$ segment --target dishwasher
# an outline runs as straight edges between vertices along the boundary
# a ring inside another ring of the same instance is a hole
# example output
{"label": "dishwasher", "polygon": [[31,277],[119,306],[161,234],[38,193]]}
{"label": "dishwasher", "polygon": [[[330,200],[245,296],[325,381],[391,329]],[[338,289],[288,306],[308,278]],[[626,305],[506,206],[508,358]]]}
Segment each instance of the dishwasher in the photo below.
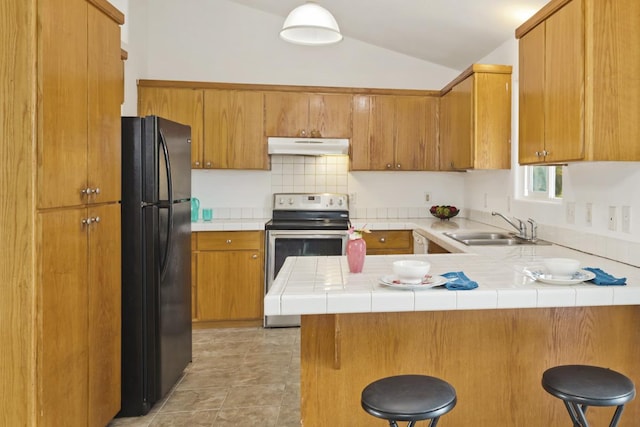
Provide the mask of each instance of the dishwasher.
{"label": "dishwasher", "polygon": [[429,241],[426,237],[419,233],[414,230],[412,233],[413,237],[413,242],[414,254],[427,254],[428,252]]}

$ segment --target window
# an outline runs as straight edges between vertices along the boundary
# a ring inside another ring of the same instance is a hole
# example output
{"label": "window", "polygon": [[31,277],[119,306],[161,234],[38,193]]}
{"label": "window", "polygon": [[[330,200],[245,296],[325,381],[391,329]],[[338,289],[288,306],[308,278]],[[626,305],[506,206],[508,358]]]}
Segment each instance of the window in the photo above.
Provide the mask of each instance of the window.
{"label": "window", "polygon": [[542,200],[557,201],[562,198],[562,174],[563,170],[562,166],[524,166],[524,195],[526,198]]}

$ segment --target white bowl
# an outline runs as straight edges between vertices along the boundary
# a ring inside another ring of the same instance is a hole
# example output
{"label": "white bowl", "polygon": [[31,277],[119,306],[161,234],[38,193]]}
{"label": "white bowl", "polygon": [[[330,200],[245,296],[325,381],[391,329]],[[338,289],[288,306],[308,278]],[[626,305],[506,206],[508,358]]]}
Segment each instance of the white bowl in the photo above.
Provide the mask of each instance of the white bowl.
{"label": "white bowl", "polygon": [[554,278],[570,278],[579,270],[580,264],[579,260],[566,258],[548,258],[543,260],[543,262],[549,274]]}
{"label": "white bowl", "polygon": [[393,262],[393,271],[400,281],[404,283],[420,283],[430,270],[431,265],[429,262],[417,260],[401,260]]}

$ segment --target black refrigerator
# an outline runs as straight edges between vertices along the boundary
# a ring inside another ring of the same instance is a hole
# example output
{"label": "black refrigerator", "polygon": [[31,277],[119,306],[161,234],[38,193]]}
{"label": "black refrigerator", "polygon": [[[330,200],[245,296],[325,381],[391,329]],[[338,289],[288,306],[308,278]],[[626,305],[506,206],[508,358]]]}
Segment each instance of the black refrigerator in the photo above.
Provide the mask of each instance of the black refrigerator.
{"label": "black refrigerator", "polygon": [[190,244],[191,152],[190,127],[155,116],[122,118],[122,397],[120,417],[144,415],[167,393],[180,377],[192,358],[191,311],[191,248]]}

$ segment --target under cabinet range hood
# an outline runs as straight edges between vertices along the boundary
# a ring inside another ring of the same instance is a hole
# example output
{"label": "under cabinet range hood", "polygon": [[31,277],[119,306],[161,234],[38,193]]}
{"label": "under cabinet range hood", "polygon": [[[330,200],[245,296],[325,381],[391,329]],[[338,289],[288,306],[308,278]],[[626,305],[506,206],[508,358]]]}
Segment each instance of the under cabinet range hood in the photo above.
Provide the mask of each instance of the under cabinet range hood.
{"label": "under cabinet range hood", "polygon": [[344,155],[348,154],[349,143],[349,139],[327,138],[282,137],[268,137],[268,154],[273,155],[303,155],[312,156],[335,155]]}

